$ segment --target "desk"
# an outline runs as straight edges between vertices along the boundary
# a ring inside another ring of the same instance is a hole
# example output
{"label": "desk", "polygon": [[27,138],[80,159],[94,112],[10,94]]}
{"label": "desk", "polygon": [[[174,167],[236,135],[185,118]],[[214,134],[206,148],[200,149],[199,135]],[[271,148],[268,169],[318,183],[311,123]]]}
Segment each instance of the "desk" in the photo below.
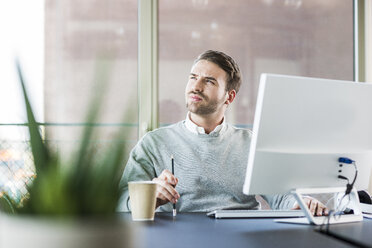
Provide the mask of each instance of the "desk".
{"label": "desk", "polygon": [[[137,237],[144,247],[180,248],[189,247],[204,247],[217,248],[222,247],[226,248],[245,247],[334,247],[340,248],[345,247],[355,247],[344,242],[321,233],[314,231],[314,226],[282,223],[276,223],[271,219],[213,219],[206,217],[205,213],[179,213],[174,220],[171,213],[156,213],[154,222],[132,222],[132,224],[138,226],[141,231],[141,238]],[[362,223],[342,224],[337,225],[338,230],[358,230],[365,227],[372,228],[372,220],[366,220]],[[120,213],[124,219],[130,220],[131,217],[129,213]],[[371,235],[371,233],[366,232],[365,235]],[[333,225],[330,230],[337,226]]]}
{"label": "desk", "polygon": [[359,246],[366,247],[372,247],[372,220],[368,219],[365,218],[363,222],[359,223],[351,223],[339,225],[334,225],[330,226],[329,233],[332,236],[341,239],[346,240],[353,243],[359,244]]}

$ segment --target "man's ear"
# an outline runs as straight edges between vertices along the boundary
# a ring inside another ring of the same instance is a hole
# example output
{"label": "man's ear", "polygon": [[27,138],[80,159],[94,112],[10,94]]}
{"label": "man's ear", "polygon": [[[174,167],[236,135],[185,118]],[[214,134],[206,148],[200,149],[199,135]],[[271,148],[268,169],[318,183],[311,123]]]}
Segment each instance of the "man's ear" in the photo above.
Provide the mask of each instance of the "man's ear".
{"label": "man's ear", "polygon": [[232,91],[227,92],[228,96],[227,101],[226,99],[225,104],[230,105],[234,100],[236,96],[236,91],[234,90],[230,90]]}

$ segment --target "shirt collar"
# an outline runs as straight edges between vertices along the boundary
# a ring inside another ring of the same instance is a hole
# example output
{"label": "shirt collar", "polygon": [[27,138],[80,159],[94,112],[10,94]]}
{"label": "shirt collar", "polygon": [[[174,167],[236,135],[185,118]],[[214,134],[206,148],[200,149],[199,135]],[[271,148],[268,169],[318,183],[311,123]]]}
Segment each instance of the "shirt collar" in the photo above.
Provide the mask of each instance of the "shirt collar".
{"label": "shirt collar", "polygon": [[[190,112],[188,112],[186,116],[185,123],[186,128],[191,132],[197,134],[206,134],[204,128],[197,125],[193,122],[191,121],[190,116]],[[208,134],[217,135],[219,134],[226,129],[226,121],[224,116],[222,123],[216,127],[213,131]]]}

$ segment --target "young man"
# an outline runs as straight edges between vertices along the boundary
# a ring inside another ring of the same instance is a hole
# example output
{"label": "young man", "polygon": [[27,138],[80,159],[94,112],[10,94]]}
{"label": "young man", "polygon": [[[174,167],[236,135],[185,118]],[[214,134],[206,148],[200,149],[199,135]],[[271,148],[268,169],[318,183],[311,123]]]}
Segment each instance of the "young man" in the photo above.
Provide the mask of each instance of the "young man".
{"label": "young man", "polygon": [[[200,55],[193,64],[185,91],[186,105],[188,112],[185,120],[172,125],[149,132],[139,141],[132,151],[124,172],[121,183],[122,195],[119,210],[123,211],[130,210],[127,184],[129,181],[152,180],[157,183],[157,202],[156,207],[161,211],[172,211],[172,203],[177,203],[178,211],[190,212],[199,211],[209,211],[217,209],[259,209],[259,204],[253,195],[244,195],[242,191],[247,163],[251,136],[251,130],[237,128],[226,123],[224,115],[228,107],[234,100],[241,84],[241,74],[238,66],[231,57],[221,52],[209,50]],[[298,208],[293,197],[289,195],[277,195],[273,196],[263,196],[273,209],[285,209]],[[306,200],[314,213],[321,215],[325,209],[323,205],[313,199],[309,198]],[[174,157],[175,176],[171,172],[171,156]]]}

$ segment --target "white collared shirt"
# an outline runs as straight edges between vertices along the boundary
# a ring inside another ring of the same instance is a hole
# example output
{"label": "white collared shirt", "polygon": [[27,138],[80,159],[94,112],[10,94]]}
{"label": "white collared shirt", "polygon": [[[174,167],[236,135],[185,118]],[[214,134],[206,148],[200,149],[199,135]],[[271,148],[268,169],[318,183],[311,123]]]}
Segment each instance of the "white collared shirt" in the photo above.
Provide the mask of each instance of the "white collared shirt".
{"label": "white collared shirt", "polygon": [[[204,128],[197,125],[191,121],[190,116],[190,112],[188,112],[186,116],[185,123],[186,128],[193,133],[198,134],[206,134]],[[226,129],[226,123],[225,118],[224,116],[222,123],[219,125],[211,132],[208,134],[218,134],[222,132]]]}

